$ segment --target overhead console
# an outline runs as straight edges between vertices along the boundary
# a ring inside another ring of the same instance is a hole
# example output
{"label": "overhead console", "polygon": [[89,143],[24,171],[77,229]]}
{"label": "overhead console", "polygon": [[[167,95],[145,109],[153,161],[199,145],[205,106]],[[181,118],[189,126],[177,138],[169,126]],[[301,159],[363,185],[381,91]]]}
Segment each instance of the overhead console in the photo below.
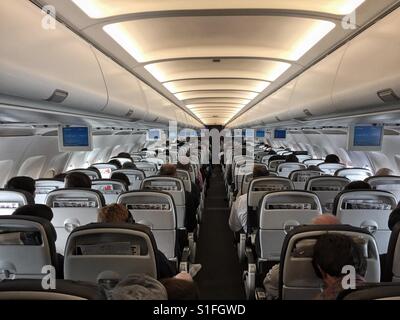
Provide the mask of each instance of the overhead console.
{"label": "overhead console", "polygon": [[0,1],[0,18],[5,28],[0,28],[0,37],[2,41],[0,49],[0,96],[21,98],[36,102],[41,102],[40,108],[68,113],[81,112],[106,117],[120,118],[130,121],[140,120],[168,124],[168,120],[178,120],[179,125],[191,127],[202,127],[200,123],[119,65],[91,46],[85,41],[63,25],[57,21],[53,27],[43,27],[42,23],[44,16],[39,8],[29,1]]}

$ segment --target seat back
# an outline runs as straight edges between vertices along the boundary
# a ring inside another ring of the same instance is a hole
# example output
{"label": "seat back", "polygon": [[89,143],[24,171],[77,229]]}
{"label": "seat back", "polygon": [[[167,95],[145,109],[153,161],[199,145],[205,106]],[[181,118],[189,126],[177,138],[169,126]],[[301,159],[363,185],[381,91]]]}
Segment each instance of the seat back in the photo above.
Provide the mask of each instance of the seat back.
{"label": "seat back", "polygon": [[315,225],[309,226],[300,226],[289,232],[284,241],[282,248],[280,263],[279,290],[279,297],[284,300],[312,300],[321,292],[322,280],[318,278],[312,265],[313,249],[317,240],[321,235],[329,233],[337,234],[341,234],[352,237],[361,247],[367,260],[367,271],[365,277],[367,282],[378,283],[380,280],[380,264],[379,255],[375,239],[368,231],[350,226],[342,225]]}
{"label": "seat back", "polygon": [[64,263],[64,278],[68,280],[96,282],[98,275],[104,271],[112,271],[117,273],[122,277],[135,273],[146,274],[157,279],[157,273],[155,253],[157,249],[154,238],[149,228],[145,226],[136,224],[111,224],[95,223],[89,225],[77,228],[71,233],[68,239],[65,252]]}
{"label": "seat back", "polygon": [[260,218],[258,236],[258,242],[259,250],[258,254],[259,258],[269,261],[279,261],[283,242],[287,233],[297,226],[310,224],[313,218],[322,214],[321,204],[316,194],[305,191],[282,191],[267,194],[263,197],[260,212]]}
{"label": "seat back", "polygon": [[56,244],[57,252],[62,253],[64,252],[66,242],[69,235],[76,227],[82,226],[90,223],[97,222],[98,209],[105,205],[105,201],[101,192],[96,190],[75,188],[71,188],[67,189],[60,189],[50,192],[47,196],[46,201],[46,205],[53,209],[53,218],[52,222],[57,232],[57,239]]}
{"label": "seat back", "polygon": [[304,190],[307,180],[313,177],[318,177],[324,175],[324,172],[319,171],[305,170],[295,170],[297,171],[292,171],[289,176],[289,177],[293,182],[296,190]]}
{"label": "seat back", "polygon": [[267,154],[269,155],[265,155],[262,157],[260,162],[268,165],[269,161],[270,158],[276,155],[272,154],[272,155]]}
{"label": "seat back", "polygon": [[22,190],[16,190],[0,189],[0,215],[10,215],[18,208],[22,206],[30,204],[34,204],[34,199],[32,195]]}
{"label": "seat back", "polygon": [[367,301],[374,300],[389,300],[391,301],[396,300],[400,300],[400,283],[381,283],[379,284],[368,284],[360,286],[354,290],[347,290],[342,292],[339,296],[337,300],[351,300],[362,301],[369,300]]}
{"label": "seat back", "polygon": [[396,196],[398,202],[399,200],[400,202],[400,177],[398,176],[380,176],[376,177],[371,177],[365,180],[371,185],[372,189],[386,191],[390,192]]}
{"label": "seat back", "polygon": [[320,177],[313,177],[307,180],[305,187],[305,190],[313,192],[317,194],[320,200],[322,207],[323,213],[332,213],[334,200],[335,198],[350,182],[347,178],[340,177],[326,176],[322,176]]}
{"label": "seat back", "polygon": [[156,164],[157,168],[158,171],[165,162],[163,161],[165,160],[159,159],[161,158],[157,158],[147,157],[149,158],[145,158],[145,161],[149,163],[153,163]]}
{"label": "seat back", "polygon": [[387,251],[390,235],[390,231],[388,226],[388,222],[390,214],[397,206],[397,202],[394,195],[386,191],[370,190],[346,190],[337,195],[334,203],[333,214],[339,218],[343,224],[347,224],[366,229],[373,234],[376,239],[380,255],[386,253]]}
{"label": "seat back", "polygon": [[95,163],[97,164],[92,164],[91,166],[98,169],[100,171],[102,180],[103,179],[109,179],[111,176],[112,172],[118,169],[118,168],[115,164],[109,163]]}
{"label": "seat back", "polygon": [[116,160],[120,162],[121,166],[125,163],[130,162],[132,162],[132,160],[128,158],[120,157],[113,157],[109,160]]}
{"label": "seat back", "polygon": [[93,180],[92,183],[92,189],[95,190],[99,191],[103,194],[105,201],[106,204],[109,204],[116,203],[118,196],[122,193],[127,191],[124,183],[118,180],[108,179],[100,179],[98,180]]}
{"label": "seat back", "polygon": [[52,289],[43,289],[42,279],[17,279],[13,280],[8,280],[0,282],[0,300],[59,300],[107,300],[97,284],[84,282],[76,282],[74,281],[57,279],[56,288]]}
{"label": "seat back", "polygon": [[54,245],[56,234],[54,228],[49,221],[41,218],[29,216],[0,216],[0,274],[4,274],[6,270],[15,275],[17,279],[30,279],[43,278],[42,267],[50,265],[57,267],[55,244]]}
{"label": "seat back", "polygon": [[177,177],[181,179],[183,181],[184,187],[187,192],[191,192],[192,190],[192,185],[191,187],[192,180],[191,182],[190,172],[184,170],[176,169]]}
{"label": "seat back", "polygon": [[285,160],[271,160],[273,161],[269,161],[268,168],[270,171],[274,171],[277,172],[279,165],[285,163]]}
{"label": "seat back", "polygon": [[119,169],[112,172],[115,173],[121,173],[125,174],[128,178],[130,182],[129,190],[133,191],[136,190],[140,190],[141,184],[145,177],[145,175],[144,171],[137,169]]}
{"label": "seat back", "polygon": [[80,172],[86,174],[92,180],[101,179],[97,171],[93,170],[88,168],[89,169],[76,169],[68,171],[67,174],[69,173],[76,172]]}
{"label": "seat back", "polygon": [[176,233],[177,227],[175,207],[173,199],[170,194],[164,192],[146,191],[136,191],[132,192],[128,192],[120,195],[117,202],[123,204],[127,207],[136,223],[148,226],[151,230],[157,243],[157,247],[164,253],[166,257],[170,259],[176,257]]}
{"label": "seat back", "polygon": [[400,283],[400,236],[399,238],[400,232],[400,223],[397,223],[392,230],[389,242],[386,259],[386,268],[384,272],[382,281],[389,282],[393,282]]}
{"label": "seat back", "polygon": [[144,172],[146,177],[148,177],[156,175],[158,171],[157,166],[156,164],[143,161],[141,162],[139,162],[135,163],[136,167]]}
{"label": "seat back", "polygon": [[344,164],[328,163],[322,163],[317,166],[321,169],[321,170],[327,174],[332,175],[334,175],[336,171],[342,169],[346,167]]}
{"label": "seat back", "polygon": [[335,176],[344,177],[345,177],[351,181],[363,181],[368,178],[372,176],[373,176],[373,174],[369,169],[361,168],[343,168],[345,169],[340,169],[335,172]]}
{"label": "seat back", "polygon": [[39,179],[35,181],[35,203],[38,204],[44,204],[48,193],[51,191],[58,189],[64,188],[64,181],[61,181],[53,179]]}
{"label": "seat back", "polygon": [[324,159],[306,159],[308,160],[304,160],[303,163],[304,164],[308,167],[312,165],[317,166],[324,163]]}
{"label": "seat back", "polygon": [[[240,190],[237,196],[238,196],[249,193],[248,192],[248,191],[250,183],[253,179],[253,173],[251,172],[244,175],[242,180]],[[275,172],[269,172],[269,177],[278,177],[278,174]]]}
{"label": "seat back", "polygon": [[171,195],[174,201],[176,210],[177,221],[177,225],[179,229],[183,229],[185,220],[185,210],[186,212],[185,203],[185,191],[183,181],[178,178],[157,176],[155,177],[151,177],[144,179],[142,183],[141,190],[163,191]]}
{"label": "seat back", "polygon": [[298,159],[300,163],[303,163],[304,161],[312,159],[313,158],[309,155],[305,154],[295,154]]}
{"label": "seat back", "polygon": [[306,165],[299,163],[282,163],[278,165],[277,171],[278,175],[282,177],[289,177],[290,173],[294,171],[301,170],[305,170],[307,169]]}

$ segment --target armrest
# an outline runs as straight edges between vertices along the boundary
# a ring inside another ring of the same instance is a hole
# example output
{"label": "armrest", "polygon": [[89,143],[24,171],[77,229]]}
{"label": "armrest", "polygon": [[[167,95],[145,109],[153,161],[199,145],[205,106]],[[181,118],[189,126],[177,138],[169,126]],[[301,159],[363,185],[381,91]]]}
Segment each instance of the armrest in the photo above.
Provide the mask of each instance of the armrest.
{"label": "armrest", "polygon": [[189,247],[185,247],[183,250],[181,259],[179,267],[179,271],[182,272],[182,271],[187,272],[189,272],[189,261],[190,251]]}
{"label": "armrest", "polygon": [[266,293],[264,289],[260,288],[256,288],[255,291],[255,299],[258,300],[267,300]]}

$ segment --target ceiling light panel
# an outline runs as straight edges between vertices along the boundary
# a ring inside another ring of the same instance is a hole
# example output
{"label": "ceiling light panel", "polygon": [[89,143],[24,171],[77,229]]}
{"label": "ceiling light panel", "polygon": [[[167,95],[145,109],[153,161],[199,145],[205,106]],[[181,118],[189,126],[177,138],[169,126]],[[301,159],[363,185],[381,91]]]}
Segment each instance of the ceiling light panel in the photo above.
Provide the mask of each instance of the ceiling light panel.
{"label": "ceiling light panel", "polygon": [[185,100],[185,103],[188,104],[195,104],[214,103],[220,104],[227,103],[231,103],[243,105],[247,104],[252,100],[233,98],[206,98],[202,99],[195,99]]}
{"label": "ceiling light panel", "polygon": [[[302,56],[331,31],[336,26],[333,22],[315,19],[286,16],[202,16],[200,17],[178,17],[147,19],[121,22],[104,26],[104,30],[137,61],[142,63],[160,60],[171,60],[184,58],[217,57],[259,57],[295,61],[299,60]],[[154,75],[161,78],[165,76],[161,70]]]}
{"label": "ceiling light panel", "polygon": [[258,93],[246,91],[230,91],[216,90],[212,91],[191,91],[174,94],[180,100],[187,100],[197,98],[238,98],[249,99],[251,100],[255,98],[258,94]]}
{"label": "ceiling light panel", "polygon": [[269,0],[249,0],[245,1],[241,0],[203,0],[199,1],[179,0],[72,0],[75,4],[91,18],[103,18],[120,15],[134,13],[142,13],[156,11],[191,10],[220,9],[264,9],[287,10],[294,10],[320,12],[339,15],[345,15],[351,13],[362,4],[366,0]]}

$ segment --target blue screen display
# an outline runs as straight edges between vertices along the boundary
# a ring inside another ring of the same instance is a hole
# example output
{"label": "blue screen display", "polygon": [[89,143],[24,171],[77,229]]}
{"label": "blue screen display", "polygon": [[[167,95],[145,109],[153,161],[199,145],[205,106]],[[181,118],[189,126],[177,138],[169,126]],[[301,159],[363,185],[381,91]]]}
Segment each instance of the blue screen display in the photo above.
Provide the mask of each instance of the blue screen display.
{"label": "blue screen display", "polygon": [[160,138],[160,131],[157,129],[151,129],[150,131],[149,129],[148,136],[150,140],[159,140]]}
{"label": "blue screen display", "polygon": [[89,145],[89,128],[87,127],[65,127],[62,129],[63,135],[63,143],[65,147],[88,147]]}
{"label": "blue screen display", "polygon": [[354,129],[354,146],[365,147],[377,147],[381,146],[383,130],[383,126],[355,126]]}
{"label": "blue screen display", "polygon": [[257,130],[256,133],[256,137],[259,138],[265,138],[265,131],[263,130]]}
{"label": "blue screen display", "polygon": [[274,133],[274,138],[277,139],[286,139],[286,130],[275,130]]}

